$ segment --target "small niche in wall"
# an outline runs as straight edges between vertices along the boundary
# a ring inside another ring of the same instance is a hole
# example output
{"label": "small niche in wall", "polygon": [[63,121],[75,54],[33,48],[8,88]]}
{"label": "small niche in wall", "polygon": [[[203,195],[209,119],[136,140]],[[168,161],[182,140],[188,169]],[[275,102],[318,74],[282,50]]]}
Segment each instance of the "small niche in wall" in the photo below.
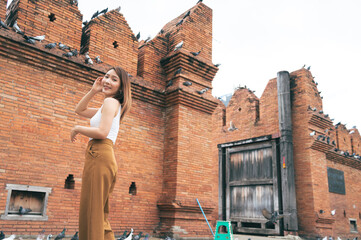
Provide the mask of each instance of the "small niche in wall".
{"label": "small niche in wall", "polygon": [[1,219],[6,220],[47,220],[46,211],[48,197],[51,192],[51,188],[24,185],[12,184],[7,184],[6,187],[8,193],[5,212],[1,215]]}
{"label": "small niche in wall", "polygon": [[349,219],[350,225],[350,232],[358,232],[357,229],[357,224],[356,219]]}
{"label": "small niche in wall", "polygon": [[69,174],[66,179],[65,182],[64,188],[67,189],[74,189],[75,185],[75,182],[73,174]]}
{"label": "small niche in wall", "polygon": [[129,188],[129,194],[132,195],[136,195],[137,189],[136,191],[136,186],[135,182],[132,182]]}

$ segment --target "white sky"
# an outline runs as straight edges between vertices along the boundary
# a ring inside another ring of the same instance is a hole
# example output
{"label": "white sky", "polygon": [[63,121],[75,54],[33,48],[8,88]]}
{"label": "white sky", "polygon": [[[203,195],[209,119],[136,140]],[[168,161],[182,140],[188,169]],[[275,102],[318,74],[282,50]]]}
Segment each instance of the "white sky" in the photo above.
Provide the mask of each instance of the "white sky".
{"label": "white sky", "polygon": [[[222,0],[203,0],[205,4],[213,9],[213,63],[222,63],[213,83],[213,95],[217,97],[234,91],[235,87],[245,85],[256,92],[256,96],[260,97],[269,79],[276,77],[278,71],[285,70],[291,72],[301,68],[304,64],[311,65],[311,71],[318,85],[318,90],[322,91],[324,112],[329,114],[331,118],[335,118],[334,123],[340,122],[347,123],[348,129],[355,125],[361,130],[361,113],[359,105],[360,101],[361,78],[359,74],[361,62],[361,0],[356,0]],[[149,36],[154,37],[161,29],[167,23],[195,5],[198,0],[104,0],[100,1],[92,0],[79,0],[79,8],[83,15],[83,20],[89,20],[93,13],[104,8],[114,9],[121,5],[121,11],[134,33],[141,32],[141,39],[145,39]]]}

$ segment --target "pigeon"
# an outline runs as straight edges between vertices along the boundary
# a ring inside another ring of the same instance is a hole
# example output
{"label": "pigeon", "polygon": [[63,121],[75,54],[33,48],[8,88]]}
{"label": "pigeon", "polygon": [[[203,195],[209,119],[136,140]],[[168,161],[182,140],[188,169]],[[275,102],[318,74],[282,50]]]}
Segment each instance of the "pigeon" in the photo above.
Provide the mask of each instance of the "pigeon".
{"label": "pigeon", "polygon": [[308,69],[306,70],[310,70],[311,66],[310,66],[306,68]]}
{"label": "pigeon", "polygon": [[7,25],[0,19],[0,25],[2,28],[9,29]]}
{"label": "pigeon", "polygon": [[139,40],[140,38],[140,32],[138,32],[137,36],[136,34],[136,39]]}
{"label": "pigeon", "polygon": [[139,240],[142,236],[142,232],[139,232],[139,234],[134,236],[133,239],[134,240]]}
{"label": "pigeon", "polygon": [[162,28],[159,33],[159,34],[163,34],[164,32],[164,30]]}
{"label": "pigeon", "polygon": [[5,240],[14,240],[16,236],[15,234],[12,234],[10,237],[2,239]]}
{"label": "pigeon", "polygon": [[186,81],[182,83],[184,84],[182,85],[187,86],[191,86],[192,84],[192,82]]}
{"label": "pigeon", "polygon": [[19,210],[19,214],[21,215],[26,214],[32,211],[33,210],[29,208],[25,208],[25,209],[21,206],[20,205],[18,212]]}
{"label": "pigeon", "polygon": [[336,212],[336,209],[335,209],[331,211],[331,215],[334,216]]}
{"label": "pigeon", "polygon": [[197,3],[197,4],[202,2],[204,0],[199,0]]}
{"label": "pigeon", "polygon": [[58,46],[59,48],[63,50],[70,50],[70,47],[69,47],[65,45],[60,42],[59,41]]}
{"label": "pigeon", "polygon": [[201,50],[197,52],[191,52],[192,55],[197,56],[200,54]]}
{"label": "pigeon", "polygon": [[182,24],[183,23],[183,19],[182,19],[176,23],[176,26],[178,26]]}
{"label": "pigeon", "polygon": [[218,67],[222,64],[216,64],[213,66]]}
{"label": "pigeon", "polygon": [[45,35],[41,35],[41,36],[30,37],[29,35],[29,39],[30,38],[37,41],[41,41],[40,42],[45,39]]}
{"label": "pigeon", "polygon": [[323,111],[321,110],[320,109],[319,114],[323,114]]}
{"label": "pigeon", "polygon": [[1,240],[5,238],[5,235],[2,230],[0,233],[0,238]]}
{"label": "pigeon", "polygon": [[167,88],[173,85],[173,81],[171,80],[166,84],[166,88]]}
{"label": "pigeon", "polygon": [[107,13],[108,9],[108,8],[104,9],[98,13],[100,14],[98,15],[103,14]]}
{"label": "pigeon", "polygon": [[314,131],[310,133],[310,136],[313,136],[317,133]]}
{"label": "pigeon", "polygon": [[44,232],[45,234],[45,229],[43,229],[39,234],[36,239],[37,240],[44,240],[45,236]]}
{"label": "pigeon", "polygon": [[122,236],[116,240],[124,240],[127,236],[127,231],[124,231]]}
{"label": "pigeon", "polygon": [[327,236],[322,239],[323,240],[328,240],[327,237]]}
{"label": "pigeon", "polygon": [[116,12],[120,12],[121,8],[121,6],[120,6],[114,10],[118,11]]}
{"label": "pigeon", "polygon": [[230,123],[230,128],[229,126],[228,131],[234,131],[238,129],[238,127],[237,129],[231,120]]}
{"label": "pigeon", "polygon": [[349,134],[351,134],[355,133],[354,129],[353,131],[352,129]]}
{"label": "pigeon", "polygon": [[190,11],[188,11],[183,18],[184,19],[190,15]]}
{"label": "pigeon", "polygon": [[72,240],[79,240],[78,233],[77,231],[75,234],[71,239]]}
{"label": "pigeon", "polygon": [[47,236],[47,240],[50,240],[52,238],[52,234],[50,234]]}
{"label": "pigeon", "polygon": [[327,118],[328,118],[329,114],[325,114],[324,117]]}
{"label": "pigeon", "polygon": [[24,32],[22,31],[21,30],[17,24],[17,21],[15,21],[13,25],[13,29],[14,29],[16,33],[18,33],[22,35],[24,35]]}
{"label": "pigeon", "polygon": [[96,56],[95,61],[95,62],[99,64],[100,63],[102,63],[101,59],[100,61],[100,56]]}
{"label": "pigeon", "polygon": [[196,92],[201,95],[208,91],[209,89],[210,88],[205,88],[199,91]]}
{"label": "pigeon", "polygon": [[45,48],[47,48],[51,49],[57,46],[57,43],[50,43],[46,45],[45,44]]}
{"label": "pigeon", "polygon": [[271,213],[266,209],[264,208],[262,211],[263,216],[272,223],[275,224],[276,222],[284,217],[284,215],[281,215],[276,211],[272,213]]}
{"label": "pigeon", "polygon": [[131,227],[131,231],[127,238],[123,239],[126,240],[132,240],[133,233],[133,229]]}
{"label": "pigeon", "polygon": [[75,49],[70,52],[74,55],[72,56],[78,56],[78,54],[79,54],[77,49]]}
{"label": "pigeon", "polygon": [[33,39],[29,37],[24,34],[23,37],[27,43],[34,44],[37,42]]}
{"label": "pigeon", "polygon": [[60,240],[64,238],[65,236],[65,234],[66,228],[64,228],[61,233],[58,234],[55,238],[55,240]]}
{"label": "pigeon", "polygon": [[336,144],[334,140],[332,141],[332,145],[336,146]]}
{"label": "pigeon", "polygon": [[91,65],[93,65],[94,64],[91,58],[86,58],[85,63]]}
{"label": "pigeon", "polygon": [[330,137],[327,137],[326,141],[328,145],[329,143],[330,145]]}
{"label": "pigeon", "polygon": [[148,42],[151,38],[150,35],[148,38],[144,40],[144,43]]}
{"label": "pigeon", "polygon": [[78,1],[76,0],[71,0],[70,3],[72,5],[78,6]]}
{"label": "pigeon", "polygon": [[92,19],[96,18],[99,14],[99,11],[98,11],[94,13],[91,18]]}
{"label": "pigeon", "polygon": [[176,76],[176,75],[181,73],[182,69],[182,67],[179,68],[175,71],[174,76]]}
{"label": "pigeon", "polygon": [[146,234],[143,240],[149,240],[149,234]]}
{"label": "pigeon", "polygon": [[85,21],[82,23],[85,27],[89,22],[88,21]]}
{"label": "pigeon", "polygon": [[184,43],[182,40],[181,42],[176,45],[174,51],[176,51],[182,48],[182,47]]}
{"label": "pigeon", "polygon": [[71,52],[66,52],[68,53],[64,53],[63,56],[65,56],[69,58],[73,56],[73,53]]}

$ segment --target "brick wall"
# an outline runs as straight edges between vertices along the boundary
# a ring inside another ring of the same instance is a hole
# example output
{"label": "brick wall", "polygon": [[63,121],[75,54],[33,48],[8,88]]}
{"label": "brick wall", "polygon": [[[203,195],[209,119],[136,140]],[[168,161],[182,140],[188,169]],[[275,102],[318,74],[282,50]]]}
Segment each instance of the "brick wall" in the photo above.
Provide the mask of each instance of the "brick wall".
{"label": "brick wall", "polygon": [[3,22],[5,22],[6,10],[7,0],[0,0],[0,17]]}
{"label": "brick wall", "polygon": [[[136,232],[143,231],[153,235],[172,234],[176,237],[211,237],[210,233],[196,202],[198,197],[206,214],[211,215],[217,210],[218,176],[218,160],[212,159],[211,128],[213,111],[217,104],[210,90],[201,95],[196,92],[206,87],[211,89],[211,83],[217,70],[211,61],[212,11],[202,3],[191,9],[192,13],[181,31],[177,28],[170,28],[147,43],[136,41],[134,35],[122,14],[113,10],[94,19],[82,29],[81,24],[82,16],[76,7],[64,2],[54,1],[20,1],[13,1],[7,20],[11,22],[17,20],[20,27],[30,36],[46,34],[46,41],[32,45],[24,42],[23,37],[12,30],[0,29],[0,113],[1,121],[6,123],[0,127],[0,157],[6,161],[0,167],[0,212],[4,213],[7,197],[6,184],[20,184],[52,188],[47,207],[48,221],[17,221],[0,220],[1,229],[6,229],[6,234],[15,233],[19,235],[35,235],[44,228],[47,233],[57,233],[65,226],[69,235],[77,231],[79,199],[84,153],[88,139],[82,136],[74,145],[69,140],[70,129],[76,124],[88,126],[88,120],[75,115],[74,107],[91,86],[93,80],[107,71],[111,65],[119,65],[132,74],[133,105],[129,114],[122,122],[115,148],[116,159],[119,167],[116,186],[110,202],[111,207],[110,222],[116,235],[132,227]],[[100,56],[103,64],[85,65],[85,56],[65,58],[61,49],[44,49],[45,43],[59,41],[73,48],[81,49],[81,53],[89,52],[90,57]],[[171,38],[187,39],[187,48],[174,52]],[[75,189],[64,189],[65,178],[73,173],[75,181]],[[99,108],[103,98],[99,96],[89,105]],[[199,57],[195,57],[188,52],[204,47]],[[137,187],[136,196],[128,193],[133,181]],[[194,29],[203,30],[196,35],[202,39],[193,39]],[[174,76],[174,71],[180,67],[184,69],[181,74]],[[57,19],[52,23],[47,16],[53,13]],[[192,86],[187,87],[182,84],[186,81],[192,82]],[[175,81],[171,87],[165,87],[170,80]],[[216,218],[210,217],[214,227]],[[114,48],[114,41],[118,42],[118,47]]]}

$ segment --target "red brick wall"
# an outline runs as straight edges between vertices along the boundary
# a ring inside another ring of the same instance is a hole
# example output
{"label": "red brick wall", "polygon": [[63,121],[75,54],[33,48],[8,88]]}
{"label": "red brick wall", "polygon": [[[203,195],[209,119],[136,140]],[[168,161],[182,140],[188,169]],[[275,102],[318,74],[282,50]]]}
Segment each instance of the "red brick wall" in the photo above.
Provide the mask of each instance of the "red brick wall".
{"label": "red brick wall", "polygon": [[[100,55],[100,59],[110,65],[118,65],[124,68],[129,73],[136,77],[137,73],[138,42],[123,15],[116,10],[112,10],[107,13],[100,16],[90,21],[90,23],[84,27],[83,32],[82,53],[89,52],[89,57],[94,58]],[[84,35],[87,35],[87,41],[84,40]],[[119,46],[115,48],[114,42]]]}
{"label": "red brick wall", "polygon": [[[75,124],[88,125],[88,120],[75,115],[74,107],[84,94],[89,90],[94,79],[103,74],[112,65],[120,65],[132,74],[133,107],[121,125],[115,151],[119,169],[116,186],[110,202],[111,208],[110,221],[116,234],[131,228],[152,234],[171,233],[179,237],[210,237],[210,233],[196,202],[197,197],[208,215],[217,211],[218,175],[218,161],[212,158],[211,132],[212,114],[216,104],[210,90],[201,96],[196,92],[206,87],[211,88],[211,82],[217,70],[210,61],[211,39],[211,9],[200,3],[194,16],[201,20],[197,23],[188,22],[188,28],[201,29],[207,38],[191,40],[191,29],[180,33],[169,30],[168,34],[177,37],[186,37],[189,45],[194,44],[198,48],[204,41],[206,57],[194,58],[187,49],[174,53],[168,37],[159,35],[138,50],[138,43],[122,15],[114,10],[93,20],[84,30],[82,51],[88,51],[92,58],[99,55],[104,63],[91,66],[84,63],[85,57],[81,55],[68,59],[61,55],[65,52],[58,49],[47,50],[40,42],[33,45],[26,44],[20,35],[10,31],[0,30],[0,85],[0,117],[7,124],[1,125],[0,140],[1,158],[6,159],[5,164],[0,166],[0,188],[4,189],[9,183],[48,187],[52,188],[47,207],[48,222],[0,220],[1,229],[20,234],[36,235],[41,229],[55,233],[66,227],[68,235],[74,233],[77,229],[79,199],[84,153],[88,139],[83,137],[73,145],[69,139],[69,131]],[[14,13],[9,21],[17,19],[20,27],[31,36],[45,33],[49,42],[61,42],[72,47],[80,47],[81,15],[75,6],[58,6],[59,2],[52,1],[46,6],[41,0],[34,3],[21,0],[13,3]],[[51,23],[46,23],[48,14],[56,6],[68,9],[63,13],[53,12],[60,23],[67,17],[73,32],[61,34],[65,27],[60,24],[51,27]],[[64,189],[64,182],[69,173],[75,177],[75,190]],[[7,191],[0,191],[0,210],[5,210]],[[136,183],[137,195],[129,195],[129,188],[132,182]],[[99,96],[90,104],[94,107],[99,107],[103,99]],[[181,65],[185,71],[174,79],[174,71]],[[165,85],[172,78],[176,83],[166,90]],[[181,84],[185,81],[190,81],[194,84],[188,88]],[[103,32],[113,32],[114,40]],[[119,47],[115,49],[112,40],[118,41]],[[216,218],[209,217],[214,226]]]}
{"label": "red brick wall", "polygon": [[5,22],[6,12],[6,10],[7,0],[0,0],[0,17],[3,22]]}
{"label": "red brick wall", "polygon": [[[43,0],[34,1],[20,0],[14,0],[10,5],[6,20],[8,25],[12,26],[15,20],[17,20],[18,26],[29,36],[33,36],[46,35],[45,43],[54,42],[60,42],[72,48],[80,49],[82,25],[82,15],[78,9],[78,7],[70,4],[70,1],[57,1],[53,0],[49,1]],[[54,14],[56,19],[50,22],[49,15]]]}

